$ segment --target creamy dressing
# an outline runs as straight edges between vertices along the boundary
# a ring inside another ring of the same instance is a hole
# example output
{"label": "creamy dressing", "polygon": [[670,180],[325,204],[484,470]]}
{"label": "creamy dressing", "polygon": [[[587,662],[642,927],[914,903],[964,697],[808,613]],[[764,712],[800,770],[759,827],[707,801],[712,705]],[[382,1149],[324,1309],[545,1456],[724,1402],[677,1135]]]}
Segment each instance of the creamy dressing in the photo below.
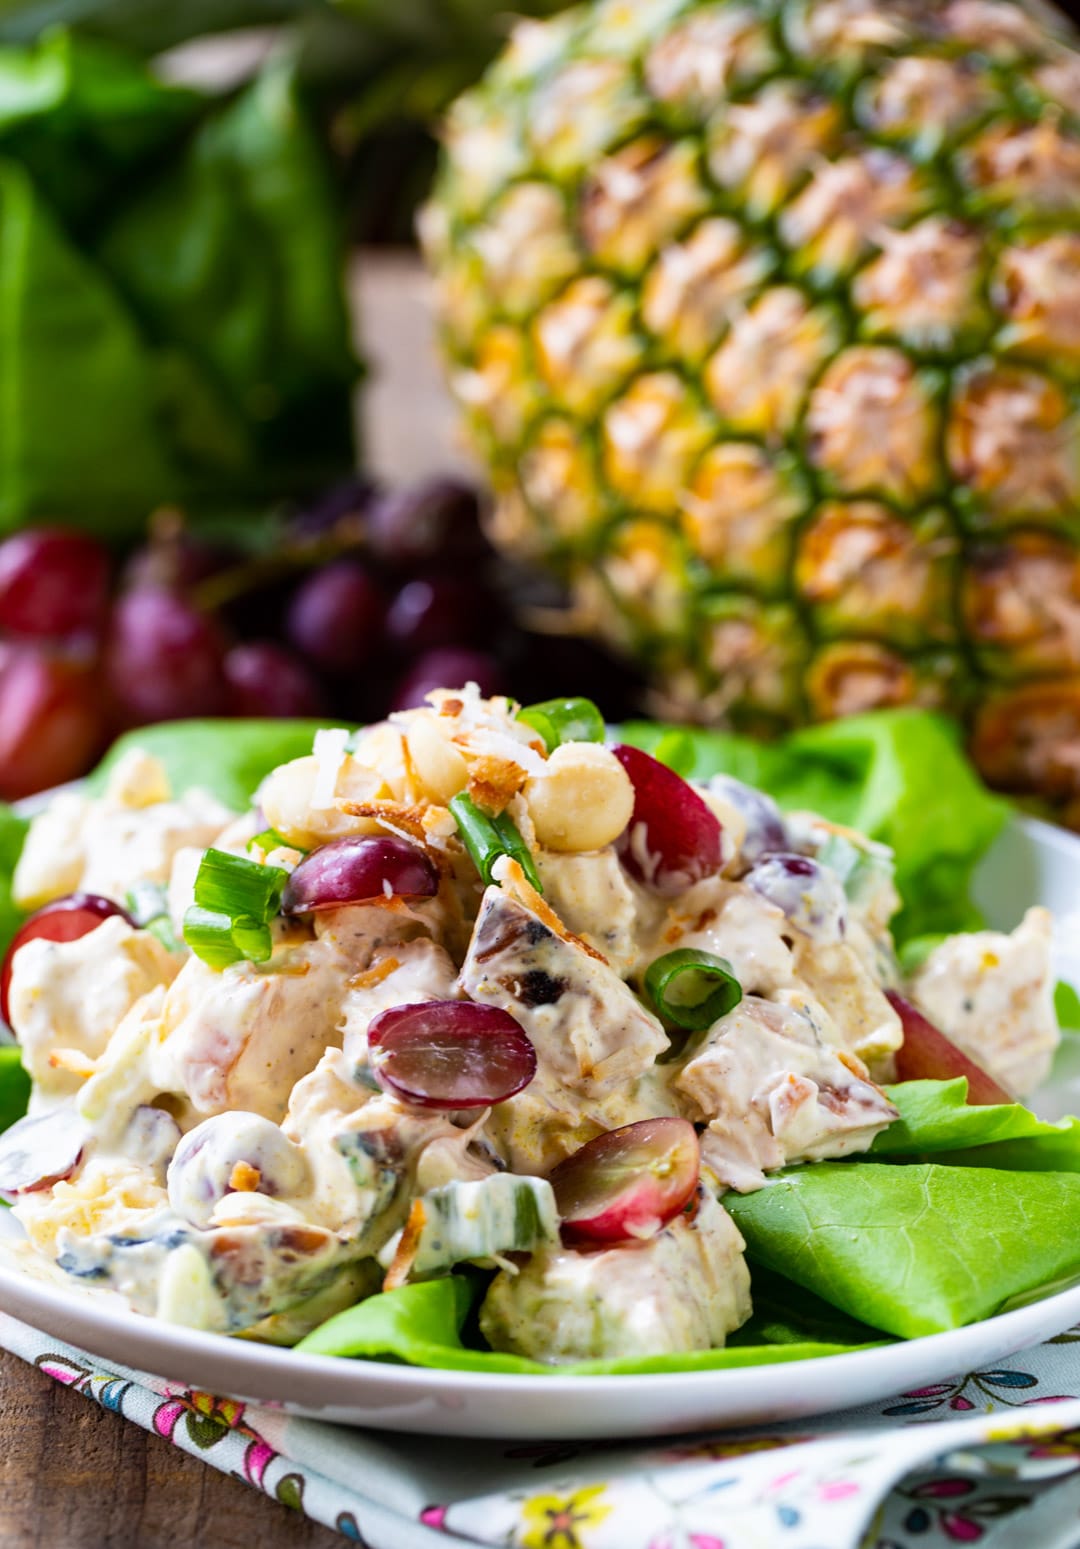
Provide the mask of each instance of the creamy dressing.
{"label": "creamy dressing", "polygon": [[486,1296],[481,1313],[481,1329],[493,1347],[548,1363],[666,1354],[721,1345],[727,1334],[740,1326],[750,1314],[750,1279],[743,1255],[744,1242],[729,1214],[713,1198],[702,1196],[692,1225],[680,1216],[649,1241],[628,1247],[585,1253],[556,1248],[536,1251],[520,1272],[500,1271]]}
{"label": "creamy dressing", "polygon": [[[717,874],[663,897],[631,878],[612,844],[598,850],[544,849],[529,809],[530,781],[545,785],[545,749],[504,700],[484,700],[473,686],[362,733],[351,753],[340,736],[323,737],[317,753],[273,771],[259,793],[264,817],[231,815],[198,791],[174,800],[156,761],[136,752],[119,764],[101,798],[61,793],[32,826],[15,884],[27,906],[89,886],[117,900],[142,880],[164,885],[178,936],[207,844],[291,868],[304,848],[346,835],[391,832],[422,843],[440,871],[438,896],[416,903],[378,900],[273,923],[270,959],[216,969],[114,916],[75,943],[28,942],[14,957],[11,1014],[34,1085],[32,1111],[64,1131],[41,1131],[43,1185],[14,1205],[37,1253],[86,1285],[120,1292],[137,1311],[198,1327],[287,1342],[382,1282],[444,1272],[457,1258],[502,1266],[485,1298],[481,1323],[492,1345],[553,1362],[707,1348],[720,1343],[751,1311],[742,1240],[714,1190],[759,1188],[777,1167],[864,1151],[895,1114],[871,1072],[884,1073],[903,1033],[884,990],[902,985],[887,924],[896,902],[889,851],[805,813],[785,820],[765,797],[724,777],[701,793],[724,827]],[[1012,938],[985,932],[944,942],[906,990],[949,1035],[1018,1091],[1042,1077],[1055,1043],[1046,913],[1033,910]],[[689,1118],[701,1131],[702,1175],[696,1202],[647,1241],[581,1252],[560,1246],[547,1173],[589,1141],[619,1127],[663,1115]],[[367,1053],[371,1019],[392,1007],[463,998],[509,1012],[533,1043],[537,1075],[505,1102],[457,1113],[411,1106],[380,1088]],[[644,998],[644,972],[657,957],[681,947],[726,959],[744,998],[711,1028],[691,1036],[665,1025]],[[501,801],[534,857],[544,896],[505,858],[485,889],[446,807],[462,786]],[[269,821],[289,842],[268,858],[247,843]],[[824,870],[769,866],[779,844]]]}

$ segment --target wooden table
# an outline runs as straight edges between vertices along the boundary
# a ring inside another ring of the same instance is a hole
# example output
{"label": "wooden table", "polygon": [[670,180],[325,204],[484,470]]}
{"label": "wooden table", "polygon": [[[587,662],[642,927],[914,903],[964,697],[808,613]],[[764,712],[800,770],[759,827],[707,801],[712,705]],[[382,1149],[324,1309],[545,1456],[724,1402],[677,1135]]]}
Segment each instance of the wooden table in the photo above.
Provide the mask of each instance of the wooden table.
{"label": "wooden table", "polygon": [[239,1549],[339,1549],[347,1542],[336,1533],[311,1522],[246,1485],[60,1384],[6,1352],[0,1352],[0,1544],[5,1549],[176,1549],[176,1545]]}
{"label": "wooden table", "polygon": [[[177,1545],[205,1545],[213,1549],[332,1549],[347,1542],[339,1535],[308,1521],[235,1479],[64,1387],[0,1350],[0,1549],[173,1549]],[[405,481],[461,464],[453,433],[453,415],[436,366],[427,285],[418,263],[407,254],[361,253],[351,276],[358,345],[372,372],[358,404],[366,466],[389,481]]]}

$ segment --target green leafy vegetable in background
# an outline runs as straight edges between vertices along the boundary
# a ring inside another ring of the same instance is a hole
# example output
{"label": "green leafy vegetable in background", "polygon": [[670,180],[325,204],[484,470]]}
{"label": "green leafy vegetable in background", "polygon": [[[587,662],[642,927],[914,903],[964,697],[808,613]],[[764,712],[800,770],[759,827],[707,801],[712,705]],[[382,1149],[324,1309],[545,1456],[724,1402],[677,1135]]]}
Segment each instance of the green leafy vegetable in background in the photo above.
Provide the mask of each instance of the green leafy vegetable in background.
{"label": "green leafy vegetable in background", "polygon": [[19,1048],[9,1046],[0,1046],[0,1133],[25,1114],[30,1094],[31,1084],[30,1077],[22,1067]]}
{"label": "green leafy vegetable in background", "polygon": [[349,391],[355,375],[343,291],[344,244],[334,195],[318,141],[301,108],[291,63],[279,57],[241,94],[221,101],[160,83],[137,61],[91,40],[53,31],[30,49],[0,48],[0,532],[31,518],[63,519],[114,536],[137,532],[151,509],[172,499],[206,511],[242,508],[306,488],[347,468],[352,460]]}
{"label": "green leafy vegetable in background", "polygon": [[785,1170],[765,1188],[744,1197],[729,1195],[724,1200],[745,1239],[750,1260],[784,1275],[855,1317],[903,1338],[949,1330],[992,1315],[1011,1299],[1080,1273],[1080,1173],[1010,1172],[988,1168],[917,1164],[897,1166],[839,1162]]}
{"label": "green leafy vegetable in background", "polygon": [[[768,744],[730,733],[691,730],[687,733],[694,752],[693,766],[682,771],[700,779],[723,771],[771,793],[785,809],[810,809],[892,846],[896,852],[896,881],[904,906],[892,925],[897,941],[926,934],[975,928],[982,923],[968,896],[972,871],[1007,819],[1009,804],[985,790],[963,753],[957,728],[945,718],[917,709],[875,713],[814,727]],[[671,729],[650,723],[634,723],[621,729],[624,739],[652,752]]]}
{"label": "green leafy vegetable in background", "polygon": [[1055,988],[1054,1000],[1055,1014],[1061,1027],[1069,1029],[1080,1030],[1080,997],[1072,985],[1059,981]]}
{"label": "green leafy vegetable in background", "polygon": [[15,868],[30,821],[0,802],[0,947],[4,946],[14,933],[23,915],[12,899],[12,881]]}
{"label": "green leafy vegetable in background", "polygon": [[948,1153],[950,1164],[964,1162],[979,1166],[1021,1170],[1080,1172],[1080,1118],[1066,1118],[1054,1123],[1042,1121],[1021,1104],[966,1106],[967,1082],[964,1077],[948,1081],[912,1081],[885,1088],[901,1117],[875,1138],[870,1153],[892,1159]]}
{"label": "green leafy vegetable in background", "polygon": [[236,813],[246,810],[259,783],[278,765],[311,753],[315,732],[328,723],[317,721],[255,720],[212,720],[165,723],[135,730],[120,737],[87,782],[92,792],[101,792],[111,770],[131,747],[141,748],[161,761],[174,794],[199,786],[209,791]]}
{"label": "green leafy vegetable in background", "polygon": [[788,1339],[678,1355],[596,1361],[552,1367],[525,1358],[466,1347],[460,1334],[473,1302],[473,1282],[460,1275],[441,1279],[418,1283],[377,1295],[339,1314],[309,1334],[296,1348],[306,1353],[379,1359],[389,1357],[420,1366],[462,1370],[544,1375],[598,1375],[727,1369],[826,1356],[865,1346],[866,1341],[858,1338],[854,1345]]}

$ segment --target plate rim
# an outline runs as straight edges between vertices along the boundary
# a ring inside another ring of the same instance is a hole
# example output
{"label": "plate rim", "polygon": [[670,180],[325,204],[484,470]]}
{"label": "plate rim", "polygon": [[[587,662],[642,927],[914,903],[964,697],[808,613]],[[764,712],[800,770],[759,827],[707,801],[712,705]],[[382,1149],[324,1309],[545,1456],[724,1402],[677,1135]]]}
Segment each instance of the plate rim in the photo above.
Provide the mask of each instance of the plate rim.
{"label": "plate rim", "polygon": [[[209,1360],[227,1356],[229,1364],[257,1373],[288,1371],[330,1381],[334,1389],[376,1374],[403,1388],[425,1387],[442,1378],[456,1389],[481,1397],[493,1384],[496,1390],[541,1382],[545,1392],[568,1397],[586,1387],[593,1396],[619,1392],[629,1381],[645,1384],[658,1394],[673,1384],[704,1388],[727,1379],[745,1379],[747,1375],[798,1368],[801,1372],[845,1374],[857,1360],[863,1365],[873,1355],[879,1364],[903,1363],[913,1350],[930,1355],[945,1345],[966,1345],[991,1327],[1003,1335],[1003,1346],[1017,1333],[1016,1349],[1023,1349],[1024,1333],[1031,1328],[1046,1329],[1063,1317],[1058,1333],[1080,1319],[1080,1284],[1009,1311],[998,1313],[961,1327],[832,1355],[689,1372],[596,1374],[527,1373],[481,1372],[451,1368],[413,1366],[375,1358],[321,1355],[185,1327],[95,1301],[92,1293],[72,1293],[0,1263],[0,1310],[6,1311],[7,1294],[13,1293],[16,1301],[35,1303],[48,1313],[48,1326],[32,1325],[58,1338],[68,1338],[55,1325],[73,1321],[98,1328],[106,1335],[118,1333],[117,1324],[128,1317],[127,1330],[140,1348],[162,1340],[180,1356],[186,1353]],[[360,1395],[336,1394],[345,1402]]]}

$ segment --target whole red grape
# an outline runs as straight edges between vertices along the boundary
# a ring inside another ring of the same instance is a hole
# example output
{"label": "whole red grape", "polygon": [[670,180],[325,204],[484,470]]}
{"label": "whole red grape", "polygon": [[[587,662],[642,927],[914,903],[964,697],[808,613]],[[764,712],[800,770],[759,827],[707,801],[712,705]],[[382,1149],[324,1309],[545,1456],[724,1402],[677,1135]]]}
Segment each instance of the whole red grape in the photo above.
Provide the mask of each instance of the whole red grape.
{"label": "whole red grape", "polygon": [[294,653],[272,641],[258,640],[234,645],[224,658],[224,671],[229,690],[230,714],[243,717],[316,717],[323,713],[324,706],[322,690],[313,673]]}
{"label": "whole red grape", "polygon": [[149,542],[132,553],[124,568],[121,583],[125,591],[162,589],[184,593],[238,561],[238,551],[223,544],[210,542],[189,532],[180,525],[153,532]]}
{"label": "whole red grape", "polygon": [[126,725],[226,713],[229,693],[224,672],[224,644],[216,623],[176,594],[154,586],[129,592],[117,601],[106,645],[105,666],[108,689],[119,721]]}
{"label": "whole red grape", "polygon": [[393,599],[386,618],[386,635],[401,651],[409,655],[441,647],[472,645],[483,640],[492,630],[496,608],[483,586],[465,578],[452,576],[418,577],[407,582]]}
{"label": "whole red grape", "polygon": [[365,667],[379,641],[385,613],[385,604],[379,589],[363,565],[353,559],[341,559],[310,575],[300,586],[294,595],[287,613],[286,630],[290,643],[320,669],[329,673],[349,673]]}
{"label": "whole red grape", "polygon": [[12,801],[83,775],[101,748],[105,731],[100,684],[93,669],[88,664],[56,656],[34,646],[7,647],[0,656],[0,798]]}
{"label": "whole red grape", "polygon": [[22,637],[59,639],[85,635],[97,636],[104,625],[109,587],[109,557],[103,546],[87,534],[61,527],[40,527],[19,532],[0,543],[0,629]]}
{"label": "whole red grape", "polygon": [[411,487],[386,493],[373,501],[367,513],[367,527],[373,550],[387,564],[407,569],[425,561],[467,562],[490,552],[479,525],[479,509],[476,491],[459,479],[437,476]]}

